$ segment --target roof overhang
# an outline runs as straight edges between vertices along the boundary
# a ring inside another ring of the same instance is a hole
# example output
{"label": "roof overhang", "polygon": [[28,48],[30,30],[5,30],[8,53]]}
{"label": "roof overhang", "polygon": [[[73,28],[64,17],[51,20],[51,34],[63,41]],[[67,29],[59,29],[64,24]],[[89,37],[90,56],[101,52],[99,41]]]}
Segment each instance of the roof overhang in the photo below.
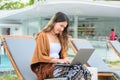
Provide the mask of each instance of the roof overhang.
{"label": "roof overhang", "polygon": [[42,2],[42,3],[40,2],[28,7],[24,8],[25,9],[13,10],[9,10],[11,11],[6,10],[0,11],[0,19],[5,20],[25,20],[34,19],[42,17],[46,17],[45,18],[52,16],[55,13],[59,11],[63,12],[70,16],[75,16],[91,18],[114,18],[112,19],[120,18],[120,6],[118,5],[103,4],[89,1],[85,2],[86,1],[72,0],[46,0],[46,2]]}

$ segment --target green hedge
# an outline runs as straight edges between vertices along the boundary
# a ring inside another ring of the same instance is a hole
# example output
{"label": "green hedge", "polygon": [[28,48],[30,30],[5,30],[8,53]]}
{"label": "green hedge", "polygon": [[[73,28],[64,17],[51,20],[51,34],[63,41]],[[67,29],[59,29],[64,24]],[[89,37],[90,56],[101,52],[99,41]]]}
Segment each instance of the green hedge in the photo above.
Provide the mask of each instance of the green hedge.
{"label": "green hedge", "polygon": [[15,75],[11,75],[10,74],[6,75],[0,76],[0,80],[19,80],[17,76]]}
{"label": "green hedge", "polygon": [[[25,8],[23,7],[29,6],[33,4],[34,4],[34,0],[29,0],[29,2],[25,3],[21,2],[21,0],[17,1],[13,2],[15,1],[4,2],[1,6],[0,4],[0,10],[11,10]],[[0,0],[1,4],[3,1],[4,0]]]}

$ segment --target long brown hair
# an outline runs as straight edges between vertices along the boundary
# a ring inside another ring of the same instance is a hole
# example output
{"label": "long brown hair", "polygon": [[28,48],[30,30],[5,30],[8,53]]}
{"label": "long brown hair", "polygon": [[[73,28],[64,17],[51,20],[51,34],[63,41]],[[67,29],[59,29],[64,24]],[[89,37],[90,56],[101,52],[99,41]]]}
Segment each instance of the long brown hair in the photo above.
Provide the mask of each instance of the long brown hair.
{"label": "long brown hair", "polygon": [[62,48],[62,49],[66,49],[64,50],[68,49],[68,32],[69,20],[66,14],[65,14],[61,12],[58,12],[53,16],[52,17],[48,23],[43,29],[42,31],[46,32],[50,32],[54,27],[54,25],[58,22],[62,22],[66,21],[67,23],[67,25],[64,29],[62,33],[58,34],[58,38],[60,41]]}

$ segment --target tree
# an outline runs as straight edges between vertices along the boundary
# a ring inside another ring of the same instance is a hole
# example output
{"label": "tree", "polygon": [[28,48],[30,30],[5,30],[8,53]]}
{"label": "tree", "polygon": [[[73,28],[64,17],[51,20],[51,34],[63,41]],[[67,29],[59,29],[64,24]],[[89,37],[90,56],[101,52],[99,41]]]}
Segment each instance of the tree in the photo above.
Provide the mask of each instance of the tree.
{"label": "tree", "polygon": [[22,3],[18,1],[14,2],[8,2],[4,3],[2,6],[0,6],[1,11],[3,9],[9,9],[7,10],[14,9],[19,9],[24,7],[26,6]]}
{"label": "tree", "polygon": [[19,9],[23,8],[27,6],[29,6],[33,4],[34,4],[34,0],[29,0],[29,2],[25,3],[21,2],[21,0],[15,1],[11,1],[3,2],[5,0],[0,0],[1,3],[4,2],[2,3],[4,4],[0,4],[0,10],[4,10],[4,9],[8,10]]}
{"label": "tree", "polygon": [[34,0],[29,0],[29,5],[30,5],[34,4]]}
{"label": "tree", "polygon": [[0,0],[1,3],[3,1],[1,0]]}

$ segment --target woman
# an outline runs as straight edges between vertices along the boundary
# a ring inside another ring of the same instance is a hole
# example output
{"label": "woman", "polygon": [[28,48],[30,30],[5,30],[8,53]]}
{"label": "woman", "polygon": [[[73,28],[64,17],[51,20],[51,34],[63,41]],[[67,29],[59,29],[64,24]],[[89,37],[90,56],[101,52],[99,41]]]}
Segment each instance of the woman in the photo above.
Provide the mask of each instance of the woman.
{"label": "woman", "polygon": [[[67,58],[68,54],[68,31],[67,31],[69,24],[69,20],[67,16],[65,16],[67,15],[61,12],[59,12],[57,13],[53,16],[49,22],[41,32],[39,32],[36,38],[36,46],[33,57],[31,67],[32,71],[37,75],[38,79],[38,80],[42,80],[47,78],[58,77],[57,75],[56,77],[56,66],[54,66],[54,63],[64,63],[68,64],[72,61]],[[67,70],[68,68],[69,70],[66,74],[64,74],[64,77],[69,77],[71,72],[69,72],[69,71],[73,71],[72,70],[70,66],[67,66]],[[86,73],[84,72],[85,70],[87,75],[87,69],[84,68],[86,67],[81,67],[85,69],[83,72]],[[62,75],[60,76],[59,74],[59,77],[63,77]],[[69,78],[69,80],[72,80],[72,78]],[[89,74],[89,71],[88,72]]]}
{"label": "woman", "polygon": [[111,29],[109,40],[113,40],[111,41],[115,40],[115,33],[114,29]]}

